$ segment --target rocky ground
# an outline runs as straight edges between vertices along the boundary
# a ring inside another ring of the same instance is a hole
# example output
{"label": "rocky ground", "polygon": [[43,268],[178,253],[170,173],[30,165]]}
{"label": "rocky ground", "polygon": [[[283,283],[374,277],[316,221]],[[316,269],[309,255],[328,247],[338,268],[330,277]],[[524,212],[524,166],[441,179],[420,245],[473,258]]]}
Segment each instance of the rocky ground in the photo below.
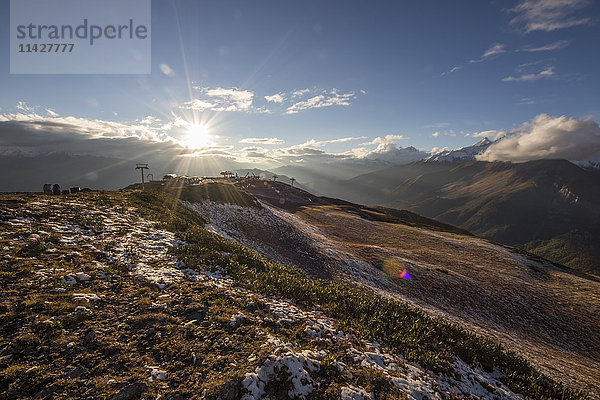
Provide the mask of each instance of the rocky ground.
{"label": "rocky ground", "polygon": [[3,289],[0,304],[0,398],[76,399],[258,399],[262,398],[331,399],[522,398],[505,387],[499,370],[487,371],[456,359],[448,374],[434,373],[406,360],[375,341],[364,339],[360,332],[341,330],[337,321],[324,314],[318,304],[304,308],[287,299],[261,295],[239,287],[216,266],[189,268],[171,254],[170,249],[187,244],[153,222],[142,218],[134,207],[129,207],[125,192],[49,197],[34,195],[2,195],[0,199],[0,281]]}

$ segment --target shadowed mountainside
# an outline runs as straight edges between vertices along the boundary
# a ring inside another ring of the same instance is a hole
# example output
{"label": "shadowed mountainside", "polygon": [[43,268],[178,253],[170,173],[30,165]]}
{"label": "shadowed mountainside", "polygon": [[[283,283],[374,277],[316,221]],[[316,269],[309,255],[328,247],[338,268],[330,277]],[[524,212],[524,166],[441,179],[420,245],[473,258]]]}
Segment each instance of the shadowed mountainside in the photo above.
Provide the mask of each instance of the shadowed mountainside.
{"label": "shadowed mountainside", "polygon": [[600,272],[600,172],[584,170],[565,160],[538,160],[519,164],[498,162],[491,163],[474,161],[453,163],[433,162],[419,162],[385,169],[356,177],[348,181],[344,192],[335,195],[349,200],[365,204],[377,204],[395,208],[405,208],[431,218],[460,227],[481,236],[506,244],[520,246],[530,251],[576,269],[596,273]]}

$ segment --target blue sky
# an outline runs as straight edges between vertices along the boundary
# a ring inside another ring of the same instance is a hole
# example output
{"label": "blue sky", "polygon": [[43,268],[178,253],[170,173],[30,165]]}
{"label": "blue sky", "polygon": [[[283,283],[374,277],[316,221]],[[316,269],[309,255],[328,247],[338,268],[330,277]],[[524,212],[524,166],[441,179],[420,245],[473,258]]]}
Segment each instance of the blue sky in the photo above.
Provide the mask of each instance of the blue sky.
{"label": "blue sky", "polygon": [[[152,1],[152,73],[148,75],[10,75],[8,54],[9,38],[9,0],[0,0],[0,45],[3,53],[0,76],[0,121],[16,121],[26,115],[42,122],[69,119],[75,125],[95,124],[120,133],[107,136],[136,135],[145,140],[178,140],[180,144],[207,148],[206,154],[257,160],[261,157],[245,157],[252,152],[284,163],[291,147],[312,148],[328,154],[344,154],[362,157],[384,145],[413,146],[424,151],[442,147],[455,148],[473,143],[481,131],[515,131],[539,115],[564,116],[574,121],[597,121],[600,110],[600,75],[598,71],[600,32],[600,3],[586,0],[452,1],[386,2],[324,1]],[[193,134],[204,136],[194,141]]]}

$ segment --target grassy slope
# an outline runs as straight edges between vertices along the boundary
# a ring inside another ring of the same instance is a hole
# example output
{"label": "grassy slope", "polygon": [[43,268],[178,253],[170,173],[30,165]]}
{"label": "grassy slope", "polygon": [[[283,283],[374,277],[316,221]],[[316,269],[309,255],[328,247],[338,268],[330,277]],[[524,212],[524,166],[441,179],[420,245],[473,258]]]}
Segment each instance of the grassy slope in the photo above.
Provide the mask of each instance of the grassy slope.
{"label": "grassy slope", "polygon": [[[500,243],[521,246],[539,255],[582,271],[599,273],[600,251],[598,244],[599,226],[598,201],[600,190],[597,172],[586,171],[564,160],[539,160],[520,164],[472,162],[458,163],[416,163],[394,167],[355,178],[350,181],[352,190],[342,196],[366,204],[384,204],[394,208],[402,207],[456,226]],[[572,236],[591,237],[591,241],[582,241]]]}
{"label": "grassy slope", "polygon": [[[566,388],[538,371],[525,360],[491,341],[468,332],[455,325],[432,318],[420,311],[398,302],[383,298],[364,289],[338,282],[312,279],[299,270],[274,263],[263,258],[253,251],[212,234],[202,228],[201,219],[197,214],[178,203],[178,193],[174,191],[133,192],[129,197],[130,202],[147,218],[162,221],[166,228],[175,232],[191,245],[173,249],[174,253],[192,268],[203,264],[219,266],[227,271],[237,283],[250,289],[265,294],[276,294],[293,299],[300,303],[321,305],[324,311],[347,327],[355,329],[366,337],[382,341],[411,361],[415,361],[432,370],[443,370],[454,355],[469,363],[479,362],[487,369],[498,367],[505,376],[505,383],[514,391],[522,393],[529,398],[583,399],[584,395]],[[203,194],[185,193],[184,198],[205,198]],[[233,254],[228,258],[223,256],[222,251]],[[226,200],[216,197],[212,200]]]}

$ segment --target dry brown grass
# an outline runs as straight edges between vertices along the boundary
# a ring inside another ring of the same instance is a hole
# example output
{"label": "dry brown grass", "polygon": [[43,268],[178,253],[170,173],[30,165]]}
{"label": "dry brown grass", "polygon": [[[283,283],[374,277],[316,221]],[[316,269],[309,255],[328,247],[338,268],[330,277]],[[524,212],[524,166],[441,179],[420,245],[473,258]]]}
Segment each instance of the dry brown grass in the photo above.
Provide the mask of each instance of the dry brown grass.
{"label": "dry brown grass", "polygon": [[333,206],[307,207],[295,214],[322,231],[337,244],[381,269],[386,261],[398,264],[395,268],[407,268],[413,279],[409,281],[398,280],[397,293],[431,310],[477,330],[486,335],[497,339],[508,348],[517,350],[557,380],[586,389],[594,395],[600,395],[600,341],[600,282],[572,274],[550,265],[516,258],[506,248],[492,244],[482,239],[442,232],[438,232],[397,224],[367,221]]}

